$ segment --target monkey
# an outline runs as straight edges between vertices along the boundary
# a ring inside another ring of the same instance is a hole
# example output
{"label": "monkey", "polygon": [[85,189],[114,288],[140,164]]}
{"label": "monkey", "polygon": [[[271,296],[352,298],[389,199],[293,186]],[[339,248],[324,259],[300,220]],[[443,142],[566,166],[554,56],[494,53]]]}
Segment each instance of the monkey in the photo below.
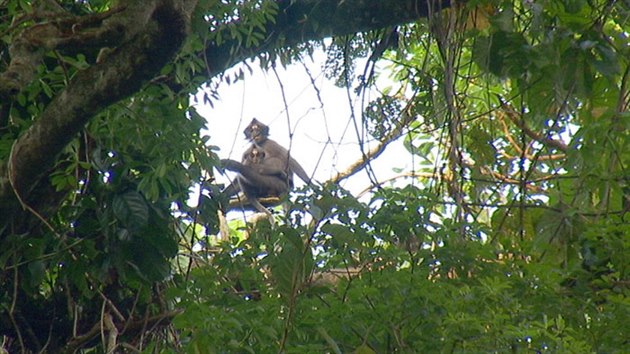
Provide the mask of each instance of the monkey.
{"label": "monkey", "polygon": [[249,198],[279,197],[288,191],[291,185],[286,170],[281,168],[281,162],[277,159],[267,159],[264,151],[254,145],[249,148],[243,156],[241,163],[227,159],[221,161],[224,168],[238,173],[235,183],[227,187],[223,192],[228,196],[232,196],[241,191]]}
{"label": "monkey", "polygon": [[242,191],[256,209],[268,215],[273,225],[273,219],[270,212],[259,202],[257,198],[274,197],[280,197],[288,193],[294,187],[293,174],[297,174],[305,183],[311,184],[311,180],[308,175],[298,162],[290,156],[288,151],[276,142],[269,138],[269,127],[254,118],[243,132],[245,136],[252,144],[244,153],[240,163],[230,159],[220,160],[224,169],[239,173],[235,181],[223,190],[224,194],[230,197]]}

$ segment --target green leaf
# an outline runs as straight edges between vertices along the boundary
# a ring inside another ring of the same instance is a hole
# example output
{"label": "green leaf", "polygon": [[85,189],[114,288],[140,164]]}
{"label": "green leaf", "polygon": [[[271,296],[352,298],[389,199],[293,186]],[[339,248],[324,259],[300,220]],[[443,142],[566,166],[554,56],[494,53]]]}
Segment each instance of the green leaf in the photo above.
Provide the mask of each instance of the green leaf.
{"label": "green leaf", "polygon": [[297,291],[311,273],[314,263],[310,249],[306,248],[300,238],[296,236],[283,236],[282,250],[270,258],[269,263],[273,277],[278,287],[279,293],[286,299],[290,299],[294,297]]}
{"label": "green leaf", "polygon": [[354,354],[374,354],[377,353],[368,346],[369,345],[364,344],[361,345],[355,349]]}
{"label": "green leaf", "polygon": [[112,203],[114,212],[118,220],[124,225],[133,230],[137,230],[147,226],[149,217],[149,211],[147,203],[140,193],[135,191],[128,191],[122,194],[115,195]]}

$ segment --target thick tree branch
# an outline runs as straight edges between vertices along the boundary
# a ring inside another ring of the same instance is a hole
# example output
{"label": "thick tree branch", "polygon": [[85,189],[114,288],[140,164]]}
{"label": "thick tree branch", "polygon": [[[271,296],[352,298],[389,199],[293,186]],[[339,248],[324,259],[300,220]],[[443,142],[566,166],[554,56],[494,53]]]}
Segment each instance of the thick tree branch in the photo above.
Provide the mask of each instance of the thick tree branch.
{"label": "thick tree branch", "polygon": [[42,22],[27,28],[15,38],[9,48],[9,54],[11,58],[9,66],[0,76],[0,97],[7,101],[18,93],[34,78],[38,65],[42,62],[45,55],[49,50],[65,48],[88,47],[98,48],[107,44],[116,43],[122,40],[123,28],[116,26],[104,26],[94,27],[102,24],[103,20],[125,8],[119,7],[106,12],[80,17],[75,17],[65,13],[56,13],[54,18],[47,18]]}
{"label": "thick tree branch", "polygon": [[237,63],[253,56],[281,47],[288,47],[309,41],[335,36],[340,36],[398,25],[411,22],[428,16],[431,12],[435,12],[450,6],[450,0],[316,0],[279,0],[278,5],[278,15],[274,23],[270,21],[265,28],[266,38],[261,44],[255,47],[245,48],[239,40],[228,40],[219,45],[211,44],[207,47],[205,55],[211,70],[213,74],[217,74]]}

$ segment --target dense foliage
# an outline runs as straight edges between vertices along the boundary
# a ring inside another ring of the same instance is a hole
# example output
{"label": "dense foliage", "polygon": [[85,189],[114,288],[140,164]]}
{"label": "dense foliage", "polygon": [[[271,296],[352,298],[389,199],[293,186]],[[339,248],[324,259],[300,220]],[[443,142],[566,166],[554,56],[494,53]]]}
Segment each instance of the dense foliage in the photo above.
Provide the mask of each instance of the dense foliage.
{"label": "dense foliage", "polygon": [[[630,87],[630,7],[624,2],[594,0],[470,1],[443,10],[437,3],[412,13],[406,6],[416,1],[380,1],[389,22],[349,20],[341,26],[328,23],[326,17],[342,16],[363,1],[175,1],[129,2],[121,7],[106,1],[7,1],[0,2],[0,348],[12,352],[245,352],[258,353],[513,352],[614,353],[629,347],[630,293]],[[207,104],[233,79],[247,79],[245,74],[221,75],[225,68],[254,55],[262,66],[297,61],[318,47],[328,51],[326,74],[343,87],[358,77],[363,86],[347,89],[360,96],[375,85],[377,77],[389,76],[389,87],[378,87],[381,96],[367,102],[360,120],[381,145],[339,178],[294,193],[276,224],[232,222],[228,236],[217,215],[227,207],[212,174],[218,162],[212,140],[201,133],[206,121],[195,111],[190,96],[204,85]],[[369,164],[390,141],[401,137],[415,166],[400,182],[375,184],[366,199],[359,200],[335,183]],[[352,60],[367,56],[380,62],[373,71],[356,70]],[[146,56],[155,63],[140,66]],[[333,41],[316,41],[333,34]]]}

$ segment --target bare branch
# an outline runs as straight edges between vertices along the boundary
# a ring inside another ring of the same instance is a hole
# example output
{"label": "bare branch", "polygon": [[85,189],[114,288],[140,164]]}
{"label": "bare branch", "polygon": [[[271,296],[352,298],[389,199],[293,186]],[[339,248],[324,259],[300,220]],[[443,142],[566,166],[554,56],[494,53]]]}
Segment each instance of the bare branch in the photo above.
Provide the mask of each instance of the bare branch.
{"label": "bare branch", "polygon": [[520,114],[510,106],[506,104],[503,104],[504,111],[507,118],[519,128],[528,136],[532,139],[546,146],[554,148],[566,153],[568,150],[568,146],[564,142],[557,140],[534,131],[528,127],[524,120],[520,118]]}
{"label": "bare branch", "polygon": [[338,183],[342,180],[347,178],[353,175],[365,167],[370,162],[382,154],[387,146],[402,135],[404,130],[410,123],[414,121],[415,117],[410,114],[411,104],[410,102],[403,110],[401,114],[401,119],[396,124],[392,130],[382,138],[380,143],[369,151],[357,161],[350,165],[347,169],[336,174],[330,181],[334,183]]}

